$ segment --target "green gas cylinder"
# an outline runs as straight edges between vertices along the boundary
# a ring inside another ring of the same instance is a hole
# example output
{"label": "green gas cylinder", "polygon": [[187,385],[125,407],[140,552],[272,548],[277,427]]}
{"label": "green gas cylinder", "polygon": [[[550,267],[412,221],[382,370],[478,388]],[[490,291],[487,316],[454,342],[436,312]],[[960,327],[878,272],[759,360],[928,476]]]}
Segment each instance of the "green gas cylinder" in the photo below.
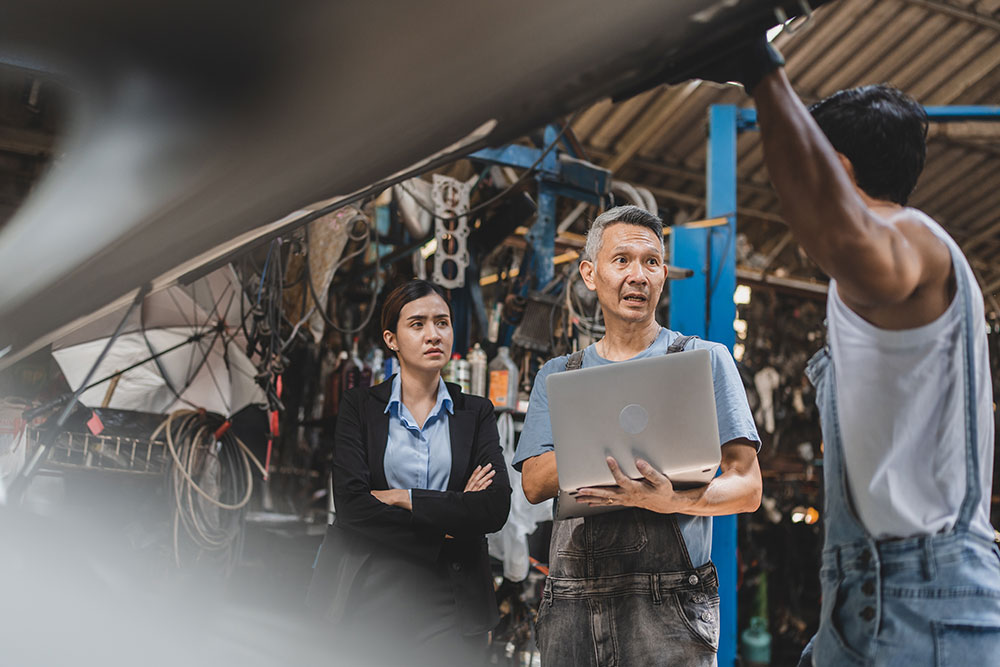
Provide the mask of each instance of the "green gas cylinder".
{"label": "green gas cylinder", "polygon": [[741,633],[741,654],[746,664],[755,667],[769,665],[771,660],[771,635],[767,632],[767,621],[762,616],[755,616],[750,619],[750,627]]}

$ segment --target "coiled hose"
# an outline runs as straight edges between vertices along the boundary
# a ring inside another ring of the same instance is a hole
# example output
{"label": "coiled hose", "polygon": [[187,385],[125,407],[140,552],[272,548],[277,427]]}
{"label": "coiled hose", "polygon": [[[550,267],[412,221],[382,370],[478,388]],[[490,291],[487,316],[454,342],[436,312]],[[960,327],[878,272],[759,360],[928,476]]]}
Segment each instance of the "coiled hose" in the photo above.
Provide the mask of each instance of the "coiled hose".
{"label": "coiled hose", "polygon": [[168,491],[173,502],[173,546],[176,566],[183,567],[186,555],[196,562],[210,556],[222,561],[227,575],[238,562],[242,547],[245,509],[251,498],[253,489],[252,464],[264,475],[265,469],[250,450],[230,429],[230,422],[220,415],[199,410],[179,410],[170,414],[155,431],[151,439],[155,441],[163,432],[172,461],[168,478]]}

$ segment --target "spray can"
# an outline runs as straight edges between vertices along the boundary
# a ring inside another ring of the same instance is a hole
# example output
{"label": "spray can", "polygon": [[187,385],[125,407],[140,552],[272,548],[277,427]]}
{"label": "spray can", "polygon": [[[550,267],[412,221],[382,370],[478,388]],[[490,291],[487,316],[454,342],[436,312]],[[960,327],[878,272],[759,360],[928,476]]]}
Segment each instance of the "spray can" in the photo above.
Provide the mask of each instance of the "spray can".
{"label": "spray can", "polygon": [[467,356],[470,367],[470,393],[477,396],[486,397],[487,373],[487,356],[477,342],[470,351]]}
{"label": "spray can", "polygon": [[461,388],[463,393],[469,394],[470,388],[470,378],[471,370],[469,361],[457,356],[452,362],[454,366],[454,380]]}
{"label": "spray can", "polygon": [[489,365],[490,376],[489,385],[489,397],[497,411],[514,411],[517,406],[518,378],[518,370],[510,355],[509,347],[501,346],[498,350],[498,354]]}
{"label": "spray can", "polygon": [[489,317],[488,326],[487,338],[491,343],[495,343],[498,341],[500,328],[502,317],[503,305],[502,301],[498,301],[495,305]]}

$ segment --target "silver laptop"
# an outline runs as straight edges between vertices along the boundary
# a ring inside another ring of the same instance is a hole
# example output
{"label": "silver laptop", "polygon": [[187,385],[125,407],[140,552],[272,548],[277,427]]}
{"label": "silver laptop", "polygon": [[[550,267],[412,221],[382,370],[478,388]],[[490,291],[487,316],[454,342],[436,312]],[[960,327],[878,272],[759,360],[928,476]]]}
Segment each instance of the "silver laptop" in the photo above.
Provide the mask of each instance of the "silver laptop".
{"label": "silver laptop", "polygon": [[709,350],[687,351],[552,374],[547,379],[547,391],[560,488],[556,511],[557,520],[618,510],[622,507],[591,507],[577,502],[569,493],[582,487],[614,484],[614,479],[606,463],[606,456],[613,456],[627,476],[636,479],[642,477],[635,466],[635,458],[642,458],[666,475],[677,488],[686,488],[707,484],[718,470],[721,453]]}

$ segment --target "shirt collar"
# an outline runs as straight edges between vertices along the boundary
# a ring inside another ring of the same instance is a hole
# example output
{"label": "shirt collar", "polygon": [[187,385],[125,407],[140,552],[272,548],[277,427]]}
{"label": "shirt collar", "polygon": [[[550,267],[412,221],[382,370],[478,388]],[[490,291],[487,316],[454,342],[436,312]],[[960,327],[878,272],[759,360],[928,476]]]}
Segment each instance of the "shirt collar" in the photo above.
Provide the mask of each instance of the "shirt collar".
{"label": "shirt collar", "polygon": [[[440,414],[442,408],[446,409],[450,414],[454,414],[453,401],[445,383],[443,379],[439,377],[439,384],[435,406],[431,412],[431,416]],[[391,412],[396,415],[400,414],[401,398],[401,382],[400,375],[397,373],[393,378],[391,392],[388,403],[384,412],[389,413]]]}
{"label": "shirt collar", "polygon": [[453,401],[449,392],[443,379],[439,379],[439,385],[436,406],[435,404],[434,414],[439,414],[442,408],[446,409],[450,414],[454,414]]}

